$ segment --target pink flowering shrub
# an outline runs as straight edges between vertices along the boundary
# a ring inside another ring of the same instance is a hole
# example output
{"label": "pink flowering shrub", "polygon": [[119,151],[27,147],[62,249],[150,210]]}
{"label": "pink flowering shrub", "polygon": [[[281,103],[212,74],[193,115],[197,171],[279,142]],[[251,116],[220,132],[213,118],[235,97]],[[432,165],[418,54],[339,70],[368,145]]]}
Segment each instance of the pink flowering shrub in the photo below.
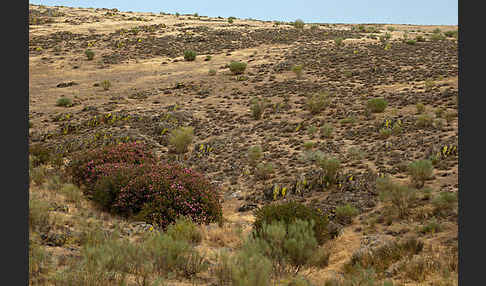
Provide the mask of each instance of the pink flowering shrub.
{"label": "pink flowering shrub", "polygon": [[176,220],[180,215],[190,217],[194,222],[202,224],[203,223],[220,222],[222,218],[222,212],[219,193],[204,176],[189,169],[178,165],[164,164],[153,165],[145,170],[144,176],[139,176],[130,181],[126,186],[122,188],[114,205],[114,208],[117,212],[135,215],[140,219],[165,228],[168,225]]}
{"label": "pink flowering shrub", "polygon": [[127,216],[135,216],[139,219],[158,225],[164,228],[181,216],[189,217],[196,223],[222,222],[222,210],[219,191],[201,174],[177,164],[157,163],[154,155],[145,148],[143,144],[130,143],[108,146],[85,152],[75,156],[67,167],[67,172],[72,178],[73,182],[79,186],[83,185],[87,195],[106,209]]}
{"label": "pink flowering shrub", "polygon": [[102,165],[109,163],[123,163],[136,165],[151,164],[155,162],[154,154],[146,148],[144,144],[140,143],[123,143],[125,144],[113,145],[109,145],[98,149],[85,151],[73,157],[66,169],[67,175],[71,177],[73,182],[79,186],[85,185],[89,195],[92,194],[97,179],[103,171]]}

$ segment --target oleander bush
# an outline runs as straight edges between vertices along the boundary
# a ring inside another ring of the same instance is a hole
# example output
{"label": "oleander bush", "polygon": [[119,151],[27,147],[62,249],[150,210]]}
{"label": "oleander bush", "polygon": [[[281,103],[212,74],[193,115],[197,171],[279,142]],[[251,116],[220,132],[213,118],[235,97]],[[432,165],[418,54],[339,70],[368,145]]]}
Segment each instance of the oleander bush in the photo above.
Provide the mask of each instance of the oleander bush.
{"label": "oleander bush", "polygon": [[145,144],[133,142],[135,143],[126,143],[115,145],[110,145],[92,150],[83,151],[72,156],[71,160],[66,168],[66,174],[71,178],[72,182],[78,186],[87,185],[89,190],[93,190],[96,180],[103,170],[99,167],[108,163],[121,163],[138,165],[147,164],[151,164],[155,162],[155,157],[153,153],[149,151]]}

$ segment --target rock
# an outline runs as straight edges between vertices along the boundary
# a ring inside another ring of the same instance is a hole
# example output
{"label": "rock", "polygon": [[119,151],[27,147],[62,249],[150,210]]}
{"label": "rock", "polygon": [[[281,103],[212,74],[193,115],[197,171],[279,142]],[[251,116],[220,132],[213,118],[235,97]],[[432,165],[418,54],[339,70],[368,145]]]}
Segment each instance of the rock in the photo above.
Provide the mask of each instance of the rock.
{"label": "rock", "polygon": [[60,88],[69,87],[74,85],[78,85],[78,83],[71,81],[72,82],[67,82],[59,83],[56,87]]}
{"label": "rock", "polygon": [[249,204],[245,204],[238,208],[238,212],[246,212],[254,209],[258,207],[256,204],[247,203]]}

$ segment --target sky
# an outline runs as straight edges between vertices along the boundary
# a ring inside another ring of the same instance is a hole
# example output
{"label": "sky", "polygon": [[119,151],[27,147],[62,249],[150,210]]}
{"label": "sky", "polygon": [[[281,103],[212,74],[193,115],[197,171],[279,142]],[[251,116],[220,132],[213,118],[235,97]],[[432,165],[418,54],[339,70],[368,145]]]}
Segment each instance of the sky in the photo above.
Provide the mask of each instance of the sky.
{"label": "sky", "polygon": [[161,0],[61,0],[29,0],[30,4],[53,6],[63,6],[89,8],[116,8],[121,11],[168,13],[192,14],[197,13],[201,16],[224,17],[250,18],[259,20],[292,21],[300,19],[307,23],[345,23],[349,24],[372,23],[430,25],[458,25],[458,0],[337,0],[333,1],[323,0],[297,0],[289,1],[267,0],[242,0],[238,1],[224,0],[214,0],[210,1],[192,0],[167,1]]}

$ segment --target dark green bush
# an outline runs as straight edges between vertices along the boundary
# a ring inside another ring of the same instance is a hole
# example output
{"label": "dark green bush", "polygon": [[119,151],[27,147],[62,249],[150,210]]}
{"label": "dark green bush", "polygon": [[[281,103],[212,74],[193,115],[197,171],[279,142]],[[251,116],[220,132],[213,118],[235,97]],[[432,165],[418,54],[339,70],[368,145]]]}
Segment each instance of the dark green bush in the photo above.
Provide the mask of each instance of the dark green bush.
{"label": "dark green bush", "polygon": [[270,224],[273,222],[279,221],[284,222],[286,226],[292,223],[297,219],[305,221],[314,221],[314,225],[313,230],[318,244],[322,244],[330,238],[327,228],[328,224],[328,218],[317,210],[311,207],[309,207],[300,203],[291,201],[279,204],[269,204],[260,208],[255,211],[255,220],[253,224],[254,235],[258,237],[262,234],[263,228],[263,224]]}
{"label": "dark green bush", "polygon": [[387,106],[387,101],[383,98],[371,98],[373,99],[369,99],[367,103],[367,107],[371,112],[376,113],[380,113],[384,111]]}
{"label": "dark green bush", "polygon": [[85,54],[88,60],[93,60],[95,54],[91,49],[90,51],[89,49],[85,51]]}
{"label": "dark green bush", "polygon": [[70,98],[64,97],[60,97],[56,102],[56,106],[68,107],[72,106],[72,100]]}
{"label": "dark green bush", "polygon": [[196,58],[196,52],[191,50],[188,50],[184,51],[184,59],[187,61],[194,61]]}
{"label": "dark green bush", "polygon": [[233,61],[229,64],[229,68],[232,73],[236,75],[239,74],[243,74],[247,66],[247,64],[243,62],[239,62]]}

